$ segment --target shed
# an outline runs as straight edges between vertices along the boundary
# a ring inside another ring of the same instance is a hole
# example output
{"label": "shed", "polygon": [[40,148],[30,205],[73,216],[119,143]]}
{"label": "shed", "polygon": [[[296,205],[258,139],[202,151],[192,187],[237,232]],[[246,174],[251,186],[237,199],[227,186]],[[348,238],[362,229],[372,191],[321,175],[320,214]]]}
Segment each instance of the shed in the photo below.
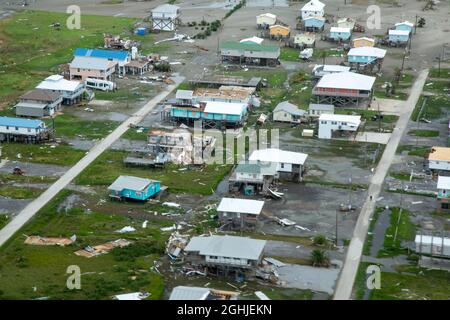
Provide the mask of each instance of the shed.
{"label": "shed", "polygon": [[296,105],[292,104],[288,101],[284,101],[279,103],[273,111],[273,120],[275,121],[286,122],[300,122],[300,118],[306,115],[306,111],[298,108]]}
{"label": "shed", "polygon": [[130,176],[119,176],[108,188],[110,197],[118,199],[131,199],[144,201],[157,194],[160,190],[160,182],[155,180],[148,179]]}

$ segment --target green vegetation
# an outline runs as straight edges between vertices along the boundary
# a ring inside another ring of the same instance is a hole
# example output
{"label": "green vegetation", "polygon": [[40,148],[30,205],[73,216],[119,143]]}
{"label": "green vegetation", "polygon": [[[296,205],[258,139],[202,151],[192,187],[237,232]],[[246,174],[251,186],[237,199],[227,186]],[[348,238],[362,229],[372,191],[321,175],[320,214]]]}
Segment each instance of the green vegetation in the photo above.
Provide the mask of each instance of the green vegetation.
{"label": "green vegetation", "polygon": [[410,145],[400,145],[397,150],[398,151],[396,152],[400,154],[404,152],[408,155],[413,156],[424,157],[431,151],[431,147],[421,147]]}
{"label": "green vegetation", "polygon": [[[119,88],[118,90],[112,91],[99,91],[99,90],[95,92],[95,98],[99,100],[109,100],[130,102],[134,102],[138,100],[142,97],[140,93],[138,92],[132,91],[128,88]],[[56,118],[57,119],[60,117]]]}
{"label": "green vegetation", "polygon": [[281,49],[280,56],[280,60],[289,61],[298,61],[300,60],[299,55],[299,50],[295,48],[286,47],[282,47]]}
{"label": "green vegetation", "polygon": [[223,75],[238,76],[246,78],[255,77],[260,77],[264,80],[267,80],[268,87],[275,88],[281,88],[287,79],[289,73],[283,69],[272,70],[274,69],[257,69],[251,69],[251,71],[240,70],[232,71],[223,71]]}
{"label": "green vegetation", "polygon": [[330,260],[325,250],[316,249],[312,251],[310,255],[311,265],[315,267],[329,267],[330,263]]}
{"label": "green vegetation", "polygon": [[318,235],[314,237],[313,240],[314,245],[322,246],[327,244],[328,242],[328,241],[324,235]]}
{"label": "green vegetation", "polygon": [[[427,120],[437,119],[442,116],[442,108],[447,107],[450,101],[449,97],[443,96],[432,96],[428,97],[425,105],[419,118],[429,119]],[[422,107],[424,99],[424,96],[421,96],[412,114],[411,119],[413,121],[417,121],[419,117],[420,110]]]}
{"label": "green vegetation", "polygon": [[370,255],[371,245],[372,247],[373,236],[372,232],[373,232],[375,226],[380,214],[385,210],[381,207],[377,207],[370,221],[368,232],[363,248],[363,254],[366,255]]}
{"label": "green vegetation", "polygon": [[168,165],[162,169],[147,169],[128,167],[123,166],[123,159],[129,154],[124,151],[106,151],[99,157],[75,179],[76,183],[82,185],[109,185],[120,175],[130,175],[160,180],[162,185],[168,186],[171,192],[188,192],[194,194],[200,194],[207,195],[213,193],[213,190],[230,170],[230,166],[226,165],[209,165],[201,168],[193,167],[190,168],[173,165]]}
{"label": "green vegetation", "polygon": [[371,294],[371,300],[447,300],[450,295],[450,275],[449,271],[432,270],[408,265],[398,269],[399,273],[381,272],[381,288],[378,290],[373,290]]}
{"label": "green vegetation", "polygon": [[450,77],[450,68],[441,68],[440,71],[440,75],[439,73],[439,69],[437,68],[431,68],[429,74],[429,78],[443,78],[445,79]]}
{"label": "green vegetation", "polygon": [[[114,130],[119,124],[119,122],[113,121],[108,121],[104,120],[100,121],[84,120],[74,116],[66,114],[58,116],[54,121],[55,129],[56,134],[61,137],[67,138],[71,138],[82,137],[89,139],[96,139],[103,138]],[[53,121],[48,120],[47,125],[51,125]]]}
{"label": "green vegetation", "polygon": [[25,187],[19,187],[9,186],[5,185],[7,186],[0,186],[0,196],[5,197],[12,199],[29,199],[36,198],[42,191],[43,190],[29,188]]}
{"label": "green vegetation", "polygon": [[240,2],[229,11],[226,13],[224,19],[228,18],[230,16],[235,12],[245,6],[246,2],[246,0],[241,0]]}
{"label": "green vegetation", "polygon": [[10,219],[8,215],[4,214],[0,214],[0,230],[8,223]]}
{"label": "green vegetation", "polygon": [[[69,14],[38,11],[22,11],[0,22],[0,38],[3,43],[0,48],[0,103],[14,99],[26,90],[30,89],[45,77],[56,71],[56,67],[60,64],[67,63],[71,58],[75,47],[96,47],[103,44],[103,33],[107,30],[112,30],[116,33],[126,35],[132,33],[132,24],[137,20],[128,18],[114,18],[103,16],[96,16],[82,15],[82,28],[78,30],[70,30],[65,26]],[[52,23],[60,23],[60,28],[51,27]]]}
{"label": "green vegetation", "polygon": [[[133,220],[124,216],[107,214],[96,212],[86,212],[82,209],[75,207],[71,209],[59,212],[57,208],[71,193],[67,191],[63,191],[40,211],[38,215],[0,249],[0,295],[2,299],[33,299],[41,297],[48,297],[52,299],[110,299],[113,295],[127,292],[144,291],[150,292],[152,300],[161,298],[164,284],[160,275],[149,271],[164,246],[167,236],[162,234],[158,227],[151,226],[126,235],[129,239],[133,241],[133,245],[120,249],[115,249],[111,252],[94,258],[81,257],[74,254],[75,251],[89,245],[98,245],[124,236],[114,232],[123,226],[133,224]],[[73,244],[65,247],[53,246],[39,246],[25,245],[23,234],[32,235],[69,237],[73,234],[77,234],[77,241]],[[66,286],[67,275],[66,270],[69,265],[76,265],[80,267],[82,275],[80,290],[68,290]]]}
{"label": "green vegetation", "polygon": [[[315,48],[313,54],[313,59],[317,60],[320,63],[322,63],[324,57],[342,57],[343,55],[343,50],[341,49],[327,49]],[[326,63],[326,58],[325,60],[325,65]]]}
{"label": "green vegetation", "polygon": [[8,182],[17,182],[38,183],[51,183],[56,181],[58,177],[40,176],[35,176],[17,175],[13,175],[11,172],[10,174],[6,173],[0,173],[0,184],[5,184]]}
{"label": "green vegetation", "polygon": [[355,299],[358,300],[363,300],[366,288],[367,288],[366,281],[367,278],[366,271],[369,266],[373,264],[374,263],[370,263],[361,261],[359,265],[355,280],[355,288],[354,286],[355,294]]}
{"label": "green vegetation", "polygon": [[450,80],[449,82],[447,78],[446,80],[438,81],[435,80],[429,81],[424,85],[424,89],[423,90],[427,92],[431,92],[439,94],[443,94],[448,93],[450,92]]}
{"label": "green vegetation", "polygon": [[[410,173],[404,172],[393,172],[389,174],[391,175],[390,176],[398,180],[405,181],[410,181],[411,175]],[[420,180],[423,179],[415,176],[414,176],[412,177],[413,181],[415,179]]]}
{"label": "green vegetation", "polygon": [[123,139],[136,140],[142,141],[146,141],[147,139],[148,130],[144,130],[141,132],[134,128],[129,128],[122,137]]}
{"label": "green vegetation", "polygon": [[[85,155],[85,151],[74,149],[69,146],[65,145],[51,146],[53,145],[24,144],[14,143],[10,143],[3,146],[2,152],[4,157],[8,157],[11,160],[19,160],[29,162],[62,165],[68,166],[73,165],[81,159]],[[20,158],[16,156],[20,154]]]}
{"label": "green vegetation", "polygon": [[275,300],[311,300],[313,296],[313,293],[309,290],[303,290],[287,288],[277,288],[272,290],[268,289],[263,289],[262,292],[267,295],[270,299]]}
{"label": "green vegetation", "polygon": [[410,241],[414,239],[415,233],[415,226],[410,222],[409,217],[409,212],[403,209],[397,207],[391,209],[391,213],[390,226],[386,229],[384,242],[383,247],[378,253],[378,257],[389,257],[407,253],[407,248],[403,247],[402,241]]}
{"label": "green vegetation", "polygon": [[415,130],[410,130],[408,133],[409,135],[421,137],[435,137],[439,136],[439,131],[435,130],[417,129],[413,129]]}

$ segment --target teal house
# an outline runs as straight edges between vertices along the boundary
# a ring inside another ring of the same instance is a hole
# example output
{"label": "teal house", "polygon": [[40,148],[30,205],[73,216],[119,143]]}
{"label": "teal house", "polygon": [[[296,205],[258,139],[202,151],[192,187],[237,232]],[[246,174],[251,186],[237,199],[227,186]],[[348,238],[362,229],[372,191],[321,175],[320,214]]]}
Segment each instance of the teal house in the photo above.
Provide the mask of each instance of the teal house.
{"label": "teal house", "polygon": [[329,37],[332,39],[336,41],[345,41],[350,39],[351,37],[351,29],[346,27],[331,27]]}
{"label": "teal house", "polygon": [[359,47],[357,48],[353,48],[348,51],[347,58],[349,63],[368,64],[378,62],[382,62],[386,54],[386,50],[374,47]]}
{"label": "teal house", "polygon": [[325,23],[325,19],[324,17],[316,16],[312,16],[308,17],[303,20],[304,26],[304,28],[308,31],[314,31],[323,30]]}
{"label": "teal house", "polygon": [[407,43],[409,40],[410,32],[406,30],[389,30],[389,41],[395,43],[401,44],[402,43]]}
{"label": "teal house", "polygon": [[119,176],[108,188],[109,193],[109,197],[121,200],[128,199],[139,200],[144,201],[156,195],[160,190],[160,182],[155,180],[148,179],[130,176]]}
{"label": "teal house", "polygon": [[414,28],[414,24],[410,22],[406,21],[398,23],[395,24],[395,30],[401,30],[405,31],[412,32],[413,28]]}

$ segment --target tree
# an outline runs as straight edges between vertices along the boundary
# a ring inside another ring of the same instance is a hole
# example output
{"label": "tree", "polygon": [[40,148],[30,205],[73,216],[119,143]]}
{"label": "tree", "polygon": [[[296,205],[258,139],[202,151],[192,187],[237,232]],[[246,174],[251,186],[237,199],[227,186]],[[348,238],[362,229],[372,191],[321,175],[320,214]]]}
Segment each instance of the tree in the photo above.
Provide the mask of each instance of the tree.
{"label": "tree", "polygon": [[329,267],[330,263],[329,257],[328,257],[327,253],[323,250],[316,249],[311,252],[311,256],[310,257],[312,266],[317,267]]}

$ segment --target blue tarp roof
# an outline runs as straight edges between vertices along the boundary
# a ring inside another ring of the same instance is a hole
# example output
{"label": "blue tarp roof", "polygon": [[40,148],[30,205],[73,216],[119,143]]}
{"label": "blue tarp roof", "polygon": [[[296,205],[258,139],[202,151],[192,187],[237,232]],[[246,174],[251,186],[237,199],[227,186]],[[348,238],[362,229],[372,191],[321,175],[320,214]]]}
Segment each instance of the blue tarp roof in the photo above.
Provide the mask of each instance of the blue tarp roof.
{"label": "blue tarp roof", "polygon": [[75,56],[79,56],[92,57],[109,59],[126,60],[128,53],[127,51],[111,50],[94,49],[82,48],[76,48],[74,54]]}
{"label": "blue tarp roof", "polygon": [[6,117],[0,117],[0,126],[9,126],[13,127],[14,126],[28,128],[38,128],[44,125],[43,121],[39,120],[29,119],[20,118]]}

